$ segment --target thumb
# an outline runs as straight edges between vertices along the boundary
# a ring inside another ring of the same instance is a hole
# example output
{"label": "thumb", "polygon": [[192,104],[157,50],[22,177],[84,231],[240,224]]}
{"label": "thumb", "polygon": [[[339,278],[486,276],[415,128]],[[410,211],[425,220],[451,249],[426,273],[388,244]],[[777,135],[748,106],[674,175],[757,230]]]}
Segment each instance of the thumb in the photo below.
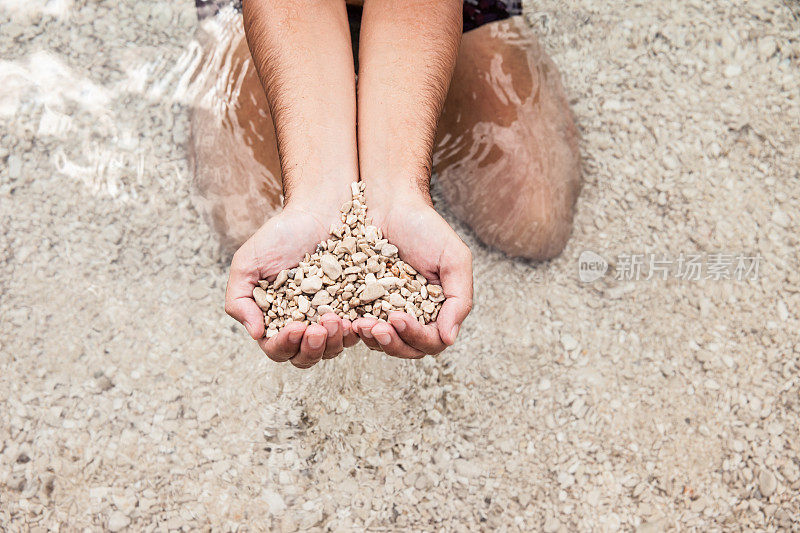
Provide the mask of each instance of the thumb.
{"label": "thumb", "polygon": [[454,344],[462,322],[471,311],[473,295],[472,257],[468,248],[463,243],[458,252],[442,255],[445,260],[440,266],[439,276],[441,281],[444,294],[446,298],[437,318],[437,325],[441,339],[445,344],[450,345]]}
{"label": "thumb", "polygon": [[230,274],[226,290],[225,309],[226,313],[244,325],[251,337],[257,340],[264,336],[265,328],[263,313],[253,299],[253,292],[258,280],[258,274],[257,269],[253,267],[250,261],[242,260],[237,251],[231,265]]}
{"label": "thumb", "polygon": [[244,325],[249,335],[254,339],[257,340],[264,336],[265,330],[263,313],[251,298],[239,298],[226,305],[226,312],[235,319]]}

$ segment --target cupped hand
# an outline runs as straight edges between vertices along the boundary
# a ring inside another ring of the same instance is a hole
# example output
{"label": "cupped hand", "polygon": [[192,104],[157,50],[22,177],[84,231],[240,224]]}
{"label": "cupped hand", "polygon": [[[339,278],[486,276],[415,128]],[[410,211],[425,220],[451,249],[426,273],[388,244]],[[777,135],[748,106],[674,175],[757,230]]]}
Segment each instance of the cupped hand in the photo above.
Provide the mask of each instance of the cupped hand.
{"label": "cupped hand", "polygon": [[381,202],[376,202],[375,208],[370,204],[368,212],[374,224],[382,229],[384,237],[398,247],[400,258],[419,272],[431,283],[441,285],[446,298],[435,322],[424,326],[409,314],[398,311],[390,312],[388,322],[370,318],[359,318],[353,322],[353,329],[370,348],[383,351],[390,355],[405,358],[419,358],[429,354],[437,354],[455,342],[462,323],[472,308],[473,285],[471,252],[449,225],[434,209],[427,198],[420,196],[407,199],[395,198],[388,208],[383,208]]}
{"label": "cupped hand", "polygon": [[226,292],[225,310],[232,317],[244,325],[248,332],[270,359],[280,362],[287,361],[299,368],[309,368],[324,358],[333,358],[345,348],[358,342],[350,321],[331,313],[322,316],[318,324],[305,325],[301,322],[290,322],[276,335],[266,339],[263,313],[253,300],[253,290],[261,279],[273,279],[283,269],[295,267],[305,254],[313,252],[317,243],[329,236],[328,231],[332,222],[338,222],[338,209],[333,209],[328,212],[286,206],[281,213],[271,218],[237,250],[233,257]]}

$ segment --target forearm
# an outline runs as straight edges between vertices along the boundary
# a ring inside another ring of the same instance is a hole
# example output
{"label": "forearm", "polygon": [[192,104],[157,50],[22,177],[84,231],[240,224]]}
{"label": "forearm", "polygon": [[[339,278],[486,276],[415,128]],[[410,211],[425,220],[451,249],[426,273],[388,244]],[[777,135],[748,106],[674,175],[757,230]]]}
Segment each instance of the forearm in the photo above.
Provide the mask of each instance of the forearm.
{"label": "forearm", "polygon": [[337,208],[349,197],[349,183],[357,179],[358,171],[356,140],[356,108],[355,77],[346,11],[344,1],[268,0],[249,0],[244,2],[244,23],[248,44],[267,96],[278,143],[286,205],[320,208],[321,201]]}
{"label": "forearm", "polygon": [[364,9],[359,49],[358,118],[359,159],[361,176],[367,183],[367,191],[371,205],[392,201],[403,195],[421,196],[427,199],[431,168],[431,158],[439,116],[448,90],[457,55],[462,29],[462,2],[453,0],[404,1],[400,0],[367,0]]}

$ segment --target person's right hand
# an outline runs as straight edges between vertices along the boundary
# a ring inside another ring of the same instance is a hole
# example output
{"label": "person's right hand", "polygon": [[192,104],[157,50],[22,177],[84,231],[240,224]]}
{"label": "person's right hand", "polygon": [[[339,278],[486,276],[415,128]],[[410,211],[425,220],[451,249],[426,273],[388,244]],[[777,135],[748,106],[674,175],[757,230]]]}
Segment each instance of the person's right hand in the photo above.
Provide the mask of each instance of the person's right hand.
{"label": "person's right hand", "polygon": [[365,317],[354,320],[353,329],[369,348],[402,358],[420,358],[427,354],[437,354],[455,342],[462,323],[471,311],[473,294],[472,257],[470,250],[449,225],[432,207],[429,196],[418,193],[404,195],[395,189],[380,189],[372,192],[368,214],[374,224],[383,229],[383,236],[398,247],[400,258],[419,272],[431,283],[441,285],[446,298],[435,322],[425,325],[420,324],[417,319],[402,310],[389,312],[388,322]]}
{"label": "person's right hand", "polygon": [[298,368],[309,368],[322,359],[334,358],[343,348],[357,344],[358,338],[352,330],[350,321],[331,313],[322,316],[318,324],[306,325],[300,322],[291,322],[269,339],[265,337],[265,324],[262,310],[257,306],[253,298],[253,290],[261,279],[273,279],[283,269],[295,267],[307,252],[312,254],[317,243],[329,236],[328,230],[332,222],[339,223],[337,208],[331,209],[326,212],[287,206],[281,213],[268,220],[233,256],[226,292],[225,310],[232,317],[244,325],[248,332],[270,359],[279,362],[288,361]]}

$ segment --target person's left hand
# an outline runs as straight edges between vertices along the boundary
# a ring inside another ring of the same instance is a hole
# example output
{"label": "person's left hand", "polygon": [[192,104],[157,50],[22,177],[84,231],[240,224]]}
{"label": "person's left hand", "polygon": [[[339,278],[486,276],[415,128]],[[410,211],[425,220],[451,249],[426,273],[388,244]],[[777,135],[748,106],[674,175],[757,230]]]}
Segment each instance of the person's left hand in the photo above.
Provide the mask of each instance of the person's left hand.
{"label": "person's left hand", "polygon": [[472,272],[472,257],[469,249],[442,217],[434,210],[427,198],[421,196],[402,199],[394,197],[388,209],[382,208],[383,203],[377,201],[369,206],[368,217],[372,218],[374,224],[382,229],[384,237],[398,247],[400,258],[419,272],[431,283],[441,285],[446,298],[435,322],[424,326],[409,314],[398,311],[391,311],[387,322],[371,318],[359,318],[353,322],[352,328],[370,348],[401,358],[420,358],[428,354],[437,354],[455,342],[460,326],[472,308],[473,285]]}

